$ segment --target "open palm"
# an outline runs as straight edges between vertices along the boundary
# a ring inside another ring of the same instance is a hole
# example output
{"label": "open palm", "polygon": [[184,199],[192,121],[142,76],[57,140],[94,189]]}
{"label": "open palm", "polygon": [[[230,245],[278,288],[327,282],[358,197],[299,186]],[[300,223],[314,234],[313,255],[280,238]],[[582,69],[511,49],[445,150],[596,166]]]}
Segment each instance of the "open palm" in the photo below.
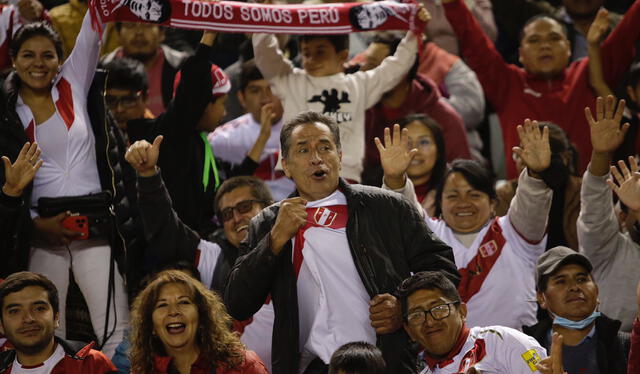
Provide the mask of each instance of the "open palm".
{"label": "open palm", "polygon": [[598,97],[596,103],[596,117],[594,118],[589,108],[585,108],[585,115],[590,127],[591,142],[594,152],[601,153],[609,153],[615,151],[622,143],[629,127],[629,123],[620,126],[625,106],[625,100],[620,100],[616,109],[615,97],[609,96],[605,99]]}
{"label": "open palm", "polygon": [[44,162],[40,159],[41,151],[37,143],[32,143],[26,142],[20,152],[16,160],[12,165],[9,159],[5,156],[2,157],[5,171],[5,186],[11,191],[16,194],[20,194],[24,189],[33,179],[38,170]]}
{"label": "open palm", "polygon": [[632,156],[628,159],[630,167],[628,169],[623,160],[618,161],[618,167],[614,166],[611,166],[611,170],[612,178],[607,181],[610,186],[624,204],[630,209],[634,211],[640,211],[640,174],[638,164],[634,157]]}
{"label": "open palm", "polygon": [[417,149],[408,150],[408,130],[404,129],[401,132],[399,124],[395,124],[393,130],[393,137],[389,128],[385,128],[384,133],[384,146],[377,136],[374,140],[379,152],[381,163],[385,176],[394,177],[402,176],[406,171],[417,152]]}
{"label": "open palm", "polygon": [[551,160],[551,151],[549,141],[549,131],[546,126],[541,132],[537,121],[533,121],[526,119],[523,125],[518,125],[517,130],[520,140],[520,147],[514,147],[513,151],[517,153],[529,170],[535,172],[541,172],[549,167]]}

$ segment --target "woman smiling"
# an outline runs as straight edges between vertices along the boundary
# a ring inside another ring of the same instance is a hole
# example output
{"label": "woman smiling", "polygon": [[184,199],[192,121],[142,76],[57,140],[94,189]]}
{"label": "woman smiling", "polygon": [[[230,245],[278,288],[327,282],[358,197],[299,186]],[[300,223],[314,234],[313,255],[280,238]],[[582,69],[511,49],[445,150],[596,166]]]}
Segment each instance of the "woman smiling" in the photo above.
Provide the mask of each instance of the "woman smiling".
{"label": "woman smiling", "polygon": [[208,290],[198,281],[183,272],[172,270],[160,273],[138,296],[133,306],[131,362],[133,374],[156,374],[165,373],[196,374],[225,373],[268,374],[267,370],[254,352],[245,350],[236,334],[231,331],[231,319],[220,299],[216,294]]}

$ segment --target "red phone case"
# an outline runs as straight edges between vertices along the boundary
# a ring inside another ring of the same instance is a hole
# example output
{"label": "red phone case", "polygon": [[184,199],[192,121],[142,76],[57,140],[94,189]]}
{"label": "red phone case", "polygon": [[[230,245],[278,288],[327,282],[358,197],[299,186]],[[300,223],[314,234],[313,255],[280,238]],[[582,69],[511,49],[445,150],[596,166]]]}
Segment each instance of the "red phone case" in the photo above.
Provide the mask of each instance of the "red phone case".
{"label": "red phone case", "polygon": [[64,219],[62,223],[63,227],[70,230],[82,233],[82,235],[75,238],[75,240],[85,240],[89,238],[89,229],[88,218],[85,216],[76,215],[72,215]]}

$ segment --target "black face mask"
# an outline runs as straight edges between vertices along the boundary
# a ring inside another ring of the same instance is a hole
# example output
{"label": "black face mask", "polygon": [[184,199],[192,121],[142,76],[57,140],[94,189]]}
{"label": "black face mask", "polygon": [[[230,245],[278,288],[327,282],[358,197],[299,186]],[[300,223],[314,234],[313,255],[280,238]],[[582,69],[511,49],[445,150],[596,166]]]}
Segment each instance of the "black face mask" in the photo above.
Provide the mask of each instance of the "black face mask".
{"label": "black face mask", "polygon": [[540,173],[541,177],[548,187],[555,191],[558,191],[564,189],[566,185],[568,179],[571,174],[569,168],[565,164],[560,154],[556,153],[552,153],[550,166],[545,170]]}

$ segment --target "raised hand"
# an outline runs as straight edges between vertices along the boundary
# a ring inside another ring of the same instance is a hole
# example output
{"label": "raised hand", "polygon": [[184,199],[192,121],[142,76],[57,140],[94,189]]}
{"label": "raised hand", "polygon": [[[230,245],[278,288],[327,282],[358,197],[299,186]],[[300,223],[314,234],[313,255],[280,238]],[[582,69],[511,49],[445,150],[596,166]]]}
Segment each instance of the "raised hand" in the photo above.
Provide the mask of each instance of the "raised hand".
{"label": "raised hand", "polygon": [[562,355],[563,339],[562,335],[554,332],[552,338],[552,342],[550,352],[550,356],[540,361],[536,366],[541,374],[564,374],[562,359]]}
{"label": "raised hand", "polygon": [[284,199],[281,203],[277,218],[270,234],[271,238],[271,249],[276,255],[280,253],[285,243],[289,241],[297,232],[302,227],[306,224],[307,217],[306,204],[306,200],[300,197],[296,197],[292,198]]}
{"label": "raised hand", "polygon": [[274,111],[274,103],[269,103],[261,106],[260,125],[260,135],[265,136],[268,138],[270,137],[272,125],[276,115]]}
{"label": "raised hand", "polygon": [[418,18],[421,20],[419,21],[428,22],[431,20],[431,16],[429,12],[427,10],[421,3],[419,6],[418,14]]}
{"label": "raised hand", "polygon": [[21,195],[24,189],[33,179],[36,173],[43,163],[43,160],[40,159],[41,151],[37,144],[26,142],[22,148],[15,162],[11,164],[10,160],[5,156],[2,157],[5,173],[5,182],[1,190],[8,196],[17,197]]}
{"label": "raised hand", "polygon": [[588,44],[595,45],[599,45],[603,37],[608,30],[610,25],[608,14],[608,12],[605,8],[598,11],[595,19],[592,23],[589,29],[586,37]]}
{"label": "raised hand", "polygon": [[125,155],[125,159],[127,160],[140,176],[147,177],[155,175],[157,173],[156,168],[157,161],[159,156],[160,148],[163,138],[161,135],[155,138],[153,144],[151,144],[144,140],[137,141],[129,147]]}
{"label": "raised hand", "polygon": [[640,174],[638,164],[636,160],[632,155],[628,159],[630,168],[628,168],[623,160],[618,161],[619,171],[616,166],[611,166],[610,171],[611,169],[612,178],[608,179],[607,182],[623,203],[632,211],[640,212]]}
{"label": "raised hand", "polygon": [[401,188],[404,184],[404,175],[418,151],[416,148],[408,150],[408,130],[404,129],[400,132],[400,126],[396,123],[393,128],[393,137],[389,128],[385,128],[384,133],[384,146],[377,136],[374,140],[380,155],[381,164],[384,172],[384,178],[386,185],[393,189]]}
{"label": "raised hand", "polygon": [[520,147],[513,147],[513,151],[520,157],[522,161],[531,172],[538,173],[543,171],[549,167],[551,160],[551,151],[549,141],[549,128],[545,126],[541,132],[537,121],[532,121],[527,118],[524,122],[524,126],[520,125],[516,128],[520,139]]}
{"label": "raised hand", "polygon": [[595,120],[589,108],[585,108],[585,115],[590,127],[591,141],[594,153],[610,153],[616,150],[623,141],[630,124],[626,123],[620,126],[625,106],[625,100],[620,100],[616,109],[615,97],[609,96],[605,99],[598,97],[596,103],[596,116]]}
{"label": "raised hand", "polygon": [[18,0],[17,4],[20,15],[22,17],[28,21],[32,22],[39,21],[42,17],[43,12],[45,7],[37,0]]}

